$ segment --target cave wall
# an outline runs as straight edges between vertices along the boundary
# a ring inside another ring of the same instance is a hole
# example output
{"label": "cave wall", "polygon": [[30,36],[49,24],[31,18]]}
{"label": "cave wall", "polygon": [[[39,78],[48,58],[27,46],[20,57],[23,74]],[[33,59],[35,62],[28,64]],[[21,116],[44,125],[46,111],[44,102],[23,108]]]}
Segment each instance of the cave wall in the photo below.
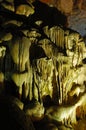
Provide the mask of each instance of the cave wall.
{"label": "cave wall", "polygon": [[[0,3],[0,48],[0,96],[2,105],[4,105],[2,102],[2,96],[7,97],[9,96],[11,98],[7,98],[6,103],[10,100],[10,102],[17,105],[21,109],[22,109],[25,115],[30,117],[32,122],[39,122],[42,118],[46,127],[46,123],[52,123],[56,129],[60,129],[58,123],[65,129],[69,129],[74,128],[74,124],[78,126],[76,122],[77,118],[81,119],[85,119],[86,113],[86,105],[85,101],[86,97],[86,57],[85,34],[85,12],[84,1],[78,1],[76,2],[71,0],[45,1],[41,0],[41,2],[37,0],[37,1],[32,0],[32,1],[27,0],[23,1],[24,0],[18,1],[2,0]],[[72,122],[73,126],[70,126]],[[16,98],[19,100],[14,100]],[[14,98],[13,100],[12,95]],[[9,105],[6,106],[9,107]]]}
{"label": "cave wall", "polygon": [[55,7],[66,15],[68,19],[68,27],[73,29],[74,30],[78,31],[85,39],[86,33],[86,7],[85,9],[86,5],[86,0],[56,0],[58,1],[54,0],[48,0],[50,1],[46,0],[40,0],[43,2],[50,5]]}

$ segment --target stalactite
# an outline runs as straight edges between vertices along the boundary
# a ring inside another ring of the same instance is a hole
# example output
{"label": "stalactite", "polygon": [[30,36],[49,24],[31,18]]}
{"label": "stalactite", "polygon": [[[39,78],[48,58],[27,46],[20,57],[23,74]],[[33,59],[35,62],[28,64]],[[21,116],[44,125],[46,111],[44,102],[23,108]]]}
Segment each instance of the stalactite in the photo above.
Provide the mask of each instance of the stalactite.
{"label": "stalactite", "polygon": [[59,44],[60,48],[63,48],[62,41],[62,31],[60,27],[59,28]]}

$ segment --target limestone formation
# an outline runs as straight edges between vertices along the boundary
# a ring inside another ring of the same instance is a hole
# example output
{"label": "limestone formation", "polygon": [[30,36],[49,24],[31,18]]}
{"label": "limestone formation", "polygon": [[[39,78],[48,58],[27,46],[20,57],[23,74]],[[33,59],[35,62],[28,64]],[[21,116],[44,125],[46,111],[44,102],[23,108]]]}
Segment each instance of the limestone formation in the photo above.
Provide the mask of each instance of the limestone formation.
{"label": "limestone formation", "polygon": [[37,121],[42,119],[44,116],[45,109],[43,105],[44,104],[42,104],[37,101],[35,101],[31,103],[30,104],[25,106],[24,110],[26,115],[29,115],[33,121]]}
{"label": "limestone formation", "polygon": [[54,67],[52,59],[42,58],[40,59],[34,60],[33,65],[33,89],[34,93],[33,91],[34,95],[34,98],[39,101],[41,101],[43,97],[43,96],[48,95],[50,95],[51,98],[53,98],[53,82],[52,84],[53,78],[53,73]]}
{"label": "limestone formation", "polygon": [[[13,73],[11,78],[12,78],[13,81],[18,88],[19,99],[20,97],[20,100],[23,92],[24,91],[25,92],[24,95],[26,98],[29,92],[29,74],[27,73],[23,73],[19,74],[17,73]],[[24,85],[24,89],[23,87]]]}
{"label": "limestone formation", "polygon": [[23,15],[25,15],[27,17],[32,14],[34,13],[34,9],[31,7],[27,5],[21,5],[23,4],[19,5],[16,9],[16,14]]}
{"label": "limestone formation", "polygon": [[2,7],[3,7],[8,10],[11,11],[13,11],[14,13],[15,10],[13,1],[6,1],[8,2],[4,1],[1,3]]}
{"label": "limestone formation", "polygon": [[3,31],[0,36],[0,42],[7,41],[11,40],[12,38],[12,34],[11,33],[7,33],[4,31]]}
{"label": "limestone formation", "polygon": [[[62,124],[69,125],[73,123],[76,124],[77,123],[76,120],[76,108],[84,103],[82,102],[85,102],[86,94],[85,94],[82,96],[81,97],[77,103],[72,106],[64,106],[66,107],[60,106],[61,107],[52,106],[46,110],[46,114],[45,114],[49,119],[53,121],[53,120],[57,120],[57,122],[62,122]],[[70,124],[65,124],[68,123]]]}
{"label": "limestone formation", "polygon": [[2,46],[0,46],[0,58],[3,58],[5,55],[6,51],[6,47]]}
{"label": "limestone formation", "polygon": [[82,86],[78,84],[74,84],[74,89],[72,86],[72,90],[70,90],[69,94],[68,92],[69,96],[72,96],[72,98],[75,94],[77,97],[81,94],[79,93],[84,93],[85,91],[85,86],[83,84]]}
{"label": "limestone formation", "polygon": [[[31,0],[19,0],[21,1],[15,0],[14,1],[8,0],[0,1],[0,105],[1,103],[0,112],[1,115],[2,113],[1,120],[4,114],[4,120],[5,118],[5,114],[11,115],[10,116],[8,124],[14,123],[14,129],[29,129],[33,130],[35,128],[31,125],[30,127],[30,120],[25,120],[30,117],[36,129],[41,129],[37,127],[42,126],[44,127],[42,129],[49,129],[51,125],[51,130],[54,129],[58,130],[63,129],[74,129],[74,126],[78,126],[76,122],[79,122],[79,119],[86,119],[86,102],[85,104],[86,96],[86,47],[84,39],[80,33],[70,28],[67,28],[66,25],[67,23],[65,13],[67,14],[71,12],[73,7],[73,0],[59,0],[54,2],[59,3],[59,10],[62,9],[62,15],[55,7],[47,5],[39,1]],[[19,115],[18,119],[16,114],[19,110],[21,115],[23,111],[24,116]],[[19,128],[15,124],[15,120],[20,124]],[[68,1],[68,5],[67,5],[65,1]],[[9,113],[7,112],[9,107]],[[6,117],[5,123],[6,123],[7,119]],[[22,120],[23,116],[25,118]]]}
{"label": "limestone formation", "polygon": [[15,68],[19,70],[18,71],[22,72],[28,70],[29,64],[30,64],[29,61],[29,51],[31,43],[29,39],[26,37],[21,37],[23,38],[18,37],[14,37],[11,42],[10,49],[10,53],[12,57],[13,61],[15,64],[17,68]]}

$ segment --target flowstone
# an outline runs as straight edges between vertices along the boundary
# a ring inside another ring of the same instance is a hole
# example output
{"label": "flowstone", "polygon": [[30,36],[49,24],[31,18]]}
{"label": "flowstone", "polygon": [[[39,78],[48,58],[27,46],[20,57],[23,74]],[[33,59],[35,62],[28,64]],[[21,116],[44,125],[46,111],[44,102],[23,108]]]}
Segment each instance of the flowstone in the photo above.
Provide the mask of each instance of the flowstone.
{"label": "flowstone", "polygon": [[[53,124],[51,129],[55,128],[56,129],[65,129],[65,127],[68,129],[73,129],[77,124],[78,119],[85,119],[86,111],[86,105],[85,101],[86,97],[86,48],[84,40],[82,36],[77,32],[69,28],[65,27],[65,16],[61,15],[56,8],[50,7],[39,1],[35,1],[30,3],[30,1],[21,1],[16,3],[19,5],[13,3],[12,6],[15,11],[11,11],[7,6],[11,4],[10,1],[6,2],[1,1],[0,10],[0,19],[1,17],[0,26],[0,33],[0,95],[5,97],[9,95],[10,97],[13,96],[19,99],[17,101],[15,98],[14,102],[17,106],[17,107],[21,108],[25,115],[29,116],[34,124],[35,126],[35,122],[39,124],[44,124],[46,128],[50,127],[46,124],[50,123]],[[38,15],[39,14],[38,5],[43,8],[40,8],[41,14],[44,8],[47,8],[49,12],[43,17]],[[60,14],[63,19],[63,23],[56,19]],[[49,13],[49,19],[44,19]],[[53,11],[54,13],[53,18],[51,17]],[[23,13],[21,9],[22,9],[23,7]],[[49,20],[51,22],[48,24]]]}

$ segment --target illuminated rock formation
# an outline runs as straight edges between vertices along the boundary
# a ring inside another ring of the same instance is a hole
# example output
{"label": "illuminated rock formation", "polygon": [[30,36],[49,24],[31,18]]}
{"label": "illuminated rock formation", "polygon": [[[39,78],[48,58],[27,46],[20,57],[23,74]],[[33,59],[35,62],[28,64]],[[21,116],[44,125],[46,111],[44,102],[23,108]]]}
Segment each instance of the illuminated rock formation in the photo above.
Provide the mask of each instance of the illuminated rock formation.
{"label": "illuminated rock formation", "polygon": [[[47,123],[51,123],[52,128],[58,129],[63,128],[73,129],[77,125],[78,119],[85,119],[86,111],[86,102],[85,104],[86,96],[86,48],[85,44],[84,39],[80,33],[67,27],[67,19],[65,15],[52,6],[49,6],[39,1],[30,1],[28,0],[19,2],[15,0],[13,3],[14,11],[9,8],[7,4],[11,4],[10,1],[6,2],[0,1],[0,19],[1,17],[0,26],[0,33],[0,95],[5,97],[9,95],[6,101],[11,103],[10,97],[13,101],[12,104],[16,104],[19,109],[24,112],[24,114],[28,117],[29,115],[32,121],[36,126],[35,122],[42,125],[45,124],[45,129],[50,128]],[[64,0],[60,3],[64,13],[65,6]],[[72,11],[72,0],[70,0],[70,6]],[[70,12],[67,7],[66,13]],[[33,130],[34,128],[30,129]],[[14,96],[14,98],[11,97]]]}

